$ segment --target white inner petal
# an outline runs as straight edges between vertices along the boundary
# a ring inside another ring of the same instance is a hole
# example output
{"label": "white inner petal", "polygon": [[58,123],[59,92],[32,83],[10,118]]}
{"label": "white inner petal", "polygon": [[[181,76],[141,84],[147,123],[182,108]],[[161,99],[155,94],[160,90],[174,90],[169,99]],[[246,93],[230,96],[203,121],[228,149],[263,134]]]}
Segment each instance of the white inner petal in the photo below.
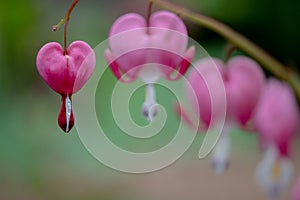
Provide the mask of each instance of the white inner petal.
{"label": "white inner petal", "polygon": [[69,97],[67,96],[65,101],[66,113],[66,123],[67,121],[66,128],[66,132],[70,131],[69,130],[69,126],[71,114],[72,110],[71,101]]}
{"label": "white inner petal", "polygon": [[256,177],[257,181],[260,185],[268,194],[271,198],[278,198],[288,184],[292,176],[293,172],[293,166],[291,162],[288,158],[281,157],[281,156],[278,151],[274,145],[270,145],[265,151],[263,160],[259,163],[256,169]]}
{"label": "white inner petal", "polygon": [[149,64],[144,64],[141,68],[139,72],[139,77],[144,83],[148,84],[157,82],[161,75],[161,71],[158,65],[160,64],[151,63],[147,63]]}
{"label": "white inner petal", "polygon": [[155,89],[153,84],[147,84],[146,86],[146,90],[145,101],[142,107],[142,111],[144,115],[150,123],[151,122],[152,122],[158,111],[158,106],[156,102],[156,96]]}
{"label": "white inner petal", "polygon": [[212,155],[212,162],[215,173],[220,174],[224,173],[227,169],[229,164],[229,160],[230,154],[231,144],[230,137],[228,133],[222,133],[222,134],[219,139],[219,140],[213,150]]}

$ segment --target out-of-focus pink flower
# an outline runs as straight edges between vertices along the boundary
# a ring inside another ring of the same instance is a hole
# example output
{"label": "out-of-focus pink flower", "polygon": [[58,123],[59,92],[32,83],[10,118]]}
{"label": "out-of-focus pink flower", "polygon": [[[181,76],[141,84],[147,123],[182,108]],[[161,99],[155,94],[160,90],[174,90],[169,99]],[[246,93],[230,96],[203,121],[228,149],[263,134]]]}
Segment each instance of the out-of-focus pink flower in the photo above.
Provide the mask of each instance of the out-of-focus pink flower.
{"label": "out-of-focus pink flower", "polygon": [[263,159],[258,165],[256,173],[258,181],[269,194],[273,196],[278,196],[288,183],[293,171],[292,164],[289,157],[289,149],[292,139],[299,127],[299,120],[300,118],[297,103],[295,97],[291,88],[285,83],[275,79],[270,79],[264,90],[264,91],[256,108],[254,116],[254,126],[260,138],[261,147],[265,154]]}
{"label": "out-of-focus pink flower", "polygon": [[[125,81],[122,77],[121,72],[127,75],[129,79],[128,82],[133,81],[138,77],[147,82],[147,78],[143,76],[152,76],[139,73],[144,68],[153,68],[153,76],[157,76],[164,75],[166,78],[171,80],[180,78],[180,75],[184,74],[193,58],[195,49],[192,47],[188,50],[186,50],[188,42],[187,30],[182,20],[174,14],[166,11],[160,11],[152,14],[148,22],[140,15],[133,13],[126,14],[117,19],[111,28],[108,41],[109,43],[109,49],[107,49],[105,53],[106,59],[115,76],[120,80]],[[176,68],[180,74],[174,78],[171,77],[171,74]]]}
{"label": "out-of-focus pink flower", "polygon": [[74,124],[74,120],[71,103],[71,96],[83,87],[83,86],[88,80],[92,74],[94,70],[96,64],[96,60],[94,52],[88,44],[82,41],[74,41],[69,47],[66,54],[60,44],[53,42],[48,43],[41,48],[38,53],[36,60],[37,69],[39,73],[44,80],[55,92],[59,93],[62,97],[62,104],[58,119],[59,126],[66,132],[70,131]]}
{"label": "out-of-focus pink flower", "polygon": [[275,79],[270,79],[258,104],[255,114],[254,120],[255,128],[262,140],[263,146],[267,146],[270,144],[275,144],[282,156],[288,156],[288,148],[290,144],[292,138],[298,130],[300,117],[296,100],[292,90],[287,84],[279,81]]}
{"label": "out-of-focus pink flower", "polygon": [[293,188],[292,193],[292,200],[300,200],[300,177],[299,177],[296,183]]}
{"label": "out-of-focus pink flower", "polygon": [[[249,58],[244,56],[238,56],[232,58],[226,63],[216,58],[206,58],[196,62],[195,67],[188,75],[188,79],[185,90],[192,106],[198,110],[198,116],[205,128],[215,125],[222,122],[221,116],[226,110],[226,116],[224,129],[219,142],[217,144],[213,153],[213,165],[216,170],[222,172],[225,170],[228,163],[230,147],[230,140],[228,137],[228,133],[233,128],[237,126],[245,126],[252,116],[255,107],[258,101],[265,82],[264,73],[256,62]],[[185,120],[190,124],[190,120]]]}
{"label": "out-of-focus pink flower", "polygon": [[[108,40],[109,49],[105,50],[105,57],[113,73],[117,79],[123,82],[130,82],[134,81],[138,78],[147,84],[147,88],[146,101],[142,109],[144,113],[150,121],[157,111],[153,106],[156,104],[155,97],[155,91],[153,85],[161,76],[169,80],[177,80],[187,71],[196,49],[192,47],[187,50],[188,40],[187,30],[182,20],[175,14],[165,11],[159,11],[151,15],[148,21],[138,14],[132,13],[126,14],[117,19],[111,27]],[[123,78],[123,75],[127,75],[127,79]],[[177,71],[176,75],[172,74]],[[153,110],[150,115],[151,110]]]}
{"label": "out-of-focus pink flower", "polygon": [[[212,113],[211,95],[210,93],[222,94],[224,89],[225,89],[227,103],[226,116],[227,120],[244,126],[249,120],[258,101],[263,88],[265,79],[263,72],[257,63],[248,57],[240,56],[231,58],[225,65],[221,60],[214,58],[215,59],[206,58],[201,60],[195,64],[196,68],[189,73],[188,78],[188,84],[186,87],[187,95],[191,97],[194,92],[198,98],[193,100],[189,98],[193,106],[199,108],[199,116],[207,128],[212,123],[218,123],[217,118],[221,115],[217,113],[222,109],[218,108],[222,103],[214,105],[214,113]],[[224,85],[214,85],[221,76]],[[218,98],[223,101],[224,98]]]}

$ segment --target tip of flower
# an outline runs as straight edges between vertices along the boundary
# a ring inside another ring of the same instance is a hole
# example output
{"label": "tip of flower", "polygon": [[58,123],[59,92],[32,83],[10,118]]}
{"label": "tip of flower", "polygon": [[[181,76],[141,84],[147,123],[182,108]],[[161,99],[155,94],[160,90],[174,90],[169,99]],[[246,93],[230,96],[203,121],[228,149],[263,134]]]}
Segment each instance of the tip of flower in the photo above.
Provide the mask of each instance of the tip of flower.
{"label": "tip of flower", "polygon": [[67,96],[68,97],[63,97],[63,99],[60,111],[58,118],[58,123],[60,127],[65,133],[69,133],[72,128],[73,128],[74,124],[74,117],[71,104],[71,99]]}
{"label": "tip of flower", "polygon": [[66,19],[65,18],[61,19],[61,21],[57,24],[52,26],[52,31],[57,31],[59,27],[60,27],[64,24]]}
{"label": "tip of flower", "polygon": [[52,27],[52,31],[54,31],[54,32],[58,30],[58,29],[57,25],[53,25]]}
{"label": "tip of flower", "polygon": [[223,174],[228,169],[229,165],[230,149],[231,149],[230,138],[228,134],[224,134],[224,133],[220,136],[219,140],[214,148],[213,152],[212,153],[212,165],[213,169],[216,174]]}
{"label": "tip of flower", "polygon": [[143,104],[142,108],[142,112],[145,117],[148,121],[150,124],[153,121],[158,112],[158,106],[155,104],[151,105]]}
{"label": "tip of flower", "polygon": [[259,163],[256,169],[255,175],[258,183],[269,196],[270,198],[275,199],[279,199],[282,194],[284,190],[288,185],[293,173],[293,166],[290,160],[286,158],[281,157],[278,151],[274,146],[269,146],[265,151],[263,160],[259,162]]}
{"label": "tip of flower", "polygon": [[215,173],[215,174],[219,175],[223,174],[228,170],[230,162],[227,159],[227,161],[222,163],[217,161],[218,160],[212,160],[211,163],[213,169]]}
{"label": "tip of flower", "polygon": [[74,125],[74,121],[70,122],[68,126],[67,123],[65,123],[61,121],[58,122],[58,123],[61,129],[67,134],[71,131]]}

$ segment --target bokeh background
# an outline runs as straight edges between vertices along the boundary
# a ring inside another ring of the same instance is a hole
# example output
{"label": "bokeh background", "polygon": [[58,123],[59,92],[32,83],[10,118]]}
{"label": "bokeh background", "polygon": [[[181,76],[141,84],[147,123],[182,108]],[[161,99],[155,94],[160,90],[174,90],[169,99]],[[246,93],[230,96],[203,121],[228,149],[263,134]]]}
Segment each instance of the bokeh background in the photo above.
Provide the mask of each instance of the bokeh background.
{"label": "bokeh background", "polygon": [[[255,166],[262,157],[258,149],[256,135],[235,131],[232,135],[232,157],[229,169],[224,175],[216,176],[210,168],[209,159],[199,160],[196,156],[204,136],[199,135],[187,153],[170,167],[153,173],[138,175],[126,174],[107,168],[91,156],[82,144],[74,128],[69,135],[63,134],[56,122],[60,104],[60,97],[51,90],[38,75],[35,64],[35,57],[40,47],[49,41],[59,41],[62,45],[63,31],[51,32],[51,26],[59,22],[72,2],[71,0],[0,0],[0,167],[0,199],[103,199],[126,200],[204,199],[268,199],[255,181],[254,174]],[[219,19],[245,35],[284,63],[296,69],[300,64],[299,50],[300,42],[299,14],[300,2],[296,0],[281,1],[277,0],[172,0],[176,3]],[[106,39],[110,27],[116,18],[128,12],[138,12],[146,17],[148,4],[146,0],[87,0],[79,2],[73,13],[68,31],[68,41],[84,40],[93,47]],[[190,22],[186,22],[191,36],[201,44],[212,55],[222,58],[225,41],[217,35]],[[163,89],[158,87],[158,102],[166,106],[172,124],[179,124],[170,104],[174,96]],[[139,111],[143,100],[143,90],[138,90],[131,102],[132,117],[140,124],[146,124]],[[111,129],[111,137],[117,143],[130,146],[140,141],[132,141],[119,135],[112,120],[104,118],[107,129]],[[292,158],[295,165],[295,177],[300,174],[300,138],[299,133],[294,142]],[[107,88],[97,94],[110,98],[110,90],[117,80],[107,71],[105,78]],[[172,138],[173,129],[169,128],[157,138],[158,142],[167,142],[167,138]],[[289,199],[291,186],[294,181],[294,177],[291,184],[283,195],[283,199]],[[99,102],[98,109],[107,109],[106,105]]]}

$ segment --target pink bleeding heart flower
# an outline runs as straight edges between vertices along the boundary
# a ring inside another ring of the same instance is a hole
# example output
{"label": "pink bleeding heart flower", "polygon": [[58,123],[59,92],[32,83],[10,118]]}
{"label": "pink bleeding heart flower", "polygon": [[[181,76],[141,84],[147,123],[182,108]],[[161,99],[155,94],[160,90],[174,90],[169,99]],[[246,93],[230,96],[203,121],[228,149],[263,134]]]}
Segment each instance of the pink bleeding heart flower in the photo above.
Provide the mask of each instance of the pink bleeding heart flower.
{"label": "pink bleeding heart flower", "polygon": [[96,64],[96,60],[94,52],[90,46],[86,43],[82,41],[76,41],[71,43],[66,53],[59,43],[53,42],[48,43],[43,46],[39,51],[36,60],[37,69],[39,73],[44,80],[55,92],[59,93],[62,97],[62,103],[58,118],[58,124],[65,132],[69,132],[72,128],[74,124],[74,118],[71,103],[71,98],[73,94],[79,91],[88,80],[92,74],[94,70]]}
{"label": "pink bleeding heart flower", "polygon": [[259,164],[256,171],[257,179],[259,183],[271,196],[278,196],[287,185],[291,177],[293,171],[292,164],[289,157],[289,149],[292,140],[299,127],[299,119],[300,119],[297,102],[292,90],[287,84],[278,80],[271,78],[267,84],[256,108],[254,118],[254,126],[260,138],[261,147],[264,152],[264,159]]}
{"label": "pink bleeding heart flower", "polygon": [[300,200],[300,177],[299,177],[296,183],[293,188],[292,193],[292,200]]}
{"label": "pink bleeding heart flower", "polygon": [[[188,84],[186,87],[187,96],[191,97],[194,92],[198,98],[194,100],[190,99],[192,105],[199,108],[199,116],[206,128],[212,124],[210,123],[217,123],[218,114],[217,112],[221,109],[216,106],[215,113],[212,113],[211,96],[210,92],[219,93],[223,93],[220,91],[225,89],[227,104],[227,112],[226,116],[228,121],[234,122],[242,126],[245,126],[251,117],[254,109],[258,101],[264,85],[264,76],[263,72],[257,63],[248,57],[240,56],[232,58],[226,63],[216,58],[212,59],[206,58],[199,61],[195,64],[196,69],[191,71],[188,76]],[[220,74],[224,85],[222,86],[215,86],[213,91],[209,91],[209,86],[213,85],[219,77]]]}
{"label": "pink bleeding heart flower", "polygon": [[297,131],[299,127],[299,113],[296,99],[292,90],[289,85],[285,83],[275,79],[271,78],[266,86],[258,104],[256,109],[255,114],[254,120],[255,128],[261,138],[264,147],[268,146],[270,143],[274,144],[279,151],[282,156],[288,156],[288,148],[291,141],[293,137]]}
{"label": "pink bleeding heart flower", "polygon": [[[188,41],[187,30],[182,20],[174,14],[166,11],[159,11],[151,15],[148,21],[138,14],[132,13],[126,14],[117,19],[111,28],[108,41],[110,47],[105,52],[106,60],[117,79],[123,82],[131,82],[139,78],[147,84],[146,99],[142,109],[150,122],[157,111],[154,107],[156,103],[155,98],[155,92],[153,84],[162,76],[169,80],[177,80],[187,71],[196,49],[192,47],[187,50]],[[177,76],[172,76],[174,71],[178,71]],[[122,74],[126,75],[128,78],[124,79]]]}
{"label": "pink bleeding heart flower", "polygon": [[[185,89],[188,98],[192,106],[198,110],[197,114],[205,129],[211,126],[215,126],[219,123],[222,123],[221,119],[222,113],[225,111],[223,107],[226,106],[226,113],[224,128],[220,138],[214,150],[212,163],[214,168],[217,173],[221,173],[227,168],[228,164],[230,148],[230,140],[228,134],[231,130],[237,126],[246,126],[247,122],[249,122],[253,114],[253,111],[258,101],[265,82],[264,73],[256,62],[249,58],[244,56],[238,56],[232,58],[226,63],[216,58],[204,58],[195,63],[195,67],[188,75],[188,80]],[[189,125],[198,129],[200,128],[191,123],[191,120],[185,120]],[[182,118],[186,119],[187,117]]]}

